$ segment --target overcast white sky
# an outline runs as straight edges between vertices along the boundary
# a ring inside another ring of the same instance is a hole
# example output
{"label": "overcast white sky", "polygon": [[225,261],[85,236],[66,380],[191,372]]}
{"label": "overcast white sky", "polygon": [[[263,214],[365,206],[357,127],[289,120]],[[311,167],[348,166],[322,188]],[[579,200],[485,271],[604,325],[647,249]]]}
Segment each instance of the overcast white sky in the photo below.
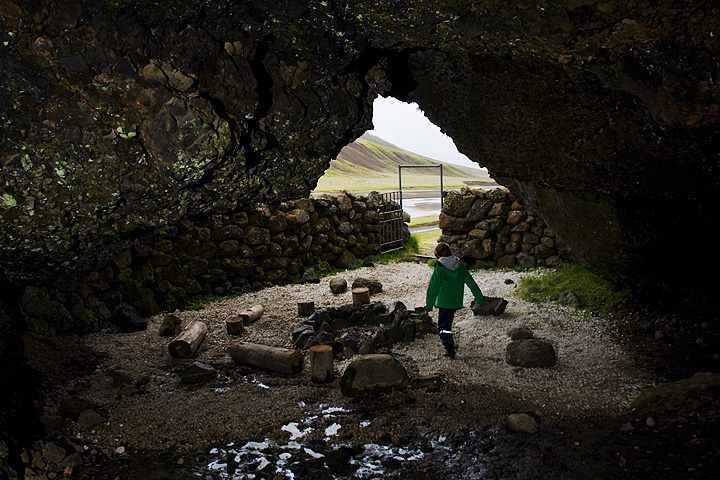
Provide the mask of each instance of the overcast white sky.
{"label": "overcast white sky", "polygon": [[391,97],[384,97],[378,96],[374,102],[374,110],[373,119],[374,129],[367,132],[412,152],[441,161],[468,167],[478,168],[480,167],[458,151],[452,139],[441,132],[440,128],[433,124],[418,107],[416,103],[408,104]]}

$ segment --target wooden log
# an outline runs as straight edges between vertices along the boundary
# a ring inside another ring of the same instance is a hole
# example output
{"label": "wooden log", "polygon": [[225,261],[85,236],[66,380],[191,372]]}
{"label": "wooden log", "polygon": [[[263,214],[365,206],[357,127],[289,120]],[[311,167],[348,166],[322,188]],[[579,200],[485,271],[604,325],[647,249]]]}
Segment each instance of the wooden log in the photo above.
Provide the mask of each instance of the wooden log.
{"label": "wooden log", "polygon": [[370,295],[368,287],[360,287],[352,289],[353,305],[368,304],[370,303]]}
{"label": "wooden log", "polygon": [[308,316],[315,312],[314,302],[312,301],[297,302],[298,308],[298,315],[307,317]]}
{"label": "wooden log", "polygon": [[332,347],[328,345],[316,345],[309,348],[309,354],[311,369],[311,380],[316,383],[328,383],[334,379],[334,363]]}
{"label": "wooden log", "polygon": [[281,348],[243,342],[239,342],[229,348],[229,353],[235,363],[240,363],[271,370],[285,374],[295,374],[301,372],[304,366],[304,360],[300,351],[296,350]]}
{"label": "wooden log", "polygon": [[244,318],[237,316],[231,316],[226,319],[226,329],[228,334],[233,335],[241,335],[244,331]]}
{"label": "wooden log", "polygon": [[192,321],[187,326],[178,336],[173,339],[169,345],[169,352],[172,357],[177,358],[190,358],[194,355],[205,338],[207,334],[208,330],[207,326],[202,322],[198,321]]}
{"label": "wooden log", "polygon": [[238,314],[238,317],[242,318],[245,326],[246,326],[254,322],[262,316],[264,312],[264,307],[261,305],[254,305],[249,309],[245,311]]}

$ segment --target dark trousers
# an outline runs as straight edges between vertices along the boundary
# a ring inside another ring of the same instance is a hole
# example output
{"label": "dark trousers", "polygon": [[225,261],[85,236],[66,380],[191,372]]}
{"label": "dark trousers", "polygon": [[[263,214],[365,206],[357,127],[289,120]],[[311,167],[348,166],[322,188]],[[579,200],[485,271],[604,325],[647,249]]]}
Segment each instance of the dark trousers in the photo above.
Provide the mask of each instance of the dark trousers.
{"label": "dark trousers", "polygon": [[438,330],[441,342],[446,350],[454,352],[455,346],[452,331],[452,326],[454,318],[454,315],[457,309],[451,309],[439,308],[438,317]]}

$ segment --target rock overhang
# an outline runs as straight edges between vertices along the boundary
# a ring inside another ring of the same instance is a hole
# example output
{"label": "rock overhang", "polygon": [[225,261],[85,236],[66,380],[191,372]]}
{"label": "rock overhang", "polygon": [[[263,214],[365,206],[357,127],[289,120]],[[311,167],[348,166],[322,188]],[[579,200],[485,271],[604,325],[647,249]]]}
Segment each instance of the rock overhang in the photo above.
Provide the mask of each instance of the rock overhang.
{"label": "rock overhang", "polygon": [[694,8],[674,2],[519,2],[334,2],[289,0],[277,2],[175,2],[171,4],[62,2],[44,7],[32,2],[2,2],[3,122],[0,216],[0,266],[15,283],[46,281],[60,270],[104,262],[121,239],[200,213],[229,211],[254,202],[275,202],[307,195],[339,149],[371,127],[372,101],[379,93],[417,102],[432,121],[452,137],[462,152],[489,169],[492,175],[539,212],[582,262],[610,279],[627,282],[656,280],[658,254],[672,267],[664,279],[670,282],[687,256],[664,247],[672,238],[667,226],[695,225],[689,235],[698,241],[712,229],[705,213],[718,206],[718,45],[719,7]]}

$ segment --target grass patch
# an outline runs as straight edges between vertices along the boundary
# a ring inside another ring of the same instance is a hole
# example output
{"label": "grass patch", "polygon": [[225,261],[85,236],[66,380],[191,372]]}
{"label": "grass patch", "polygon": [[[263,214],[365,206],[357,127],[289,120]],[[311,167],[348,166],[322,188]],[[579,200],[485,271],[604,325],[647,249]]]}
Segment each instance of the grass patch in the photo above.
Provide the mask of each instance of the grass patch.
{"label": "grass patch", "polygon": [[438,215],[428,215],[426,216],[422,216],[411,218],[411,220],[408,224],[409,227],[424,225],[429,225],[438,224],[439,220]]}
{"label": "grass patch", "polygon": [[[371,176],[355,175],[330,175],[326,174],[319,179],[313,193],[334,192],[346,190],[352,192],[368,192],[373,191],[398,190],[398,178],[397,173],[386,175],[375,173]],[[411,175],[403,173],[403,190],[416,189],[439,189],[439,177],[433,176]],[[457,188],[468,186],[465,182],[472,179],[465,177],[443,177],[444,189]]]}
{"label": "grass patch", "polygon": [[538,303],[550,301],[557,301],[560,294],[567,291],[572,291],[579,297],[583,309],[608,313],[620,307],[631,296],[628,291],[618,289],[613,283],[609,282],[581,267],[572,263],[566,263],[561,265],[555,270],[540,277],[526,277],[521,279],[517,293],[524,300]]}
{"label": "grass patch", "polygon": [[412,234],[410,239],[415,238],[418,244],[418,252],[430,255],[434,250],[437,244],[437,240],[439,237],[441,232],[438,230]]}

